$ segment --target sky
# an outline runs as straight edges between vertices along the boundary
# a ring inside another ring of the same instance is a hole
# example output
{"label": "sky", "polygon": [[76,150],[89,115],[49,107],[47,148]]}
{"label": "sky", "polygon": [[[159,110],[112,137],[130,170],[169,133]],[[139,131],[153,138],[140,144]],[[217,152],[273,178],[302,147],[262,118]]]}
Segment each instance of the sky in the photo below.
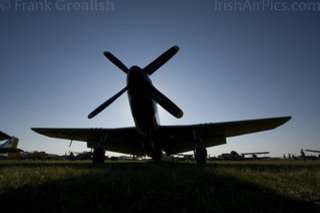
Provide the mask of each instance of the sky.
{"label": "sky", "polygon": [[289,122],[275,130],[226,139],[228,144],[208,148],[208,154],[215,156],[233,150],[239,152],[270,151],[270,156],[281,156],[285,153],[299,154],[301,148],[320,150],[319,136],[320,104],[319,97],[320,39],[320,7],[308,1],[299,1],[299,4],[292,5],[292,1],[280,1],[276,4],[262,7],[257,4],[267,1],[212,0],[198,1],[193,0],[163,1],[139,0],[135,1],[113,0],[47,0],[45,6],[41,0],[0,0],[0,54],[1,78],[0,131],[16,136],[20,139],[18,147],[27,151],[45,151],[49,153],[63,154],[71,150],[77,152],[87,150],[85,142],[74,142],[69,149],[69,141],[49,138],[31,131],[30,127],[84,128],[93,127],[112,128],[134,126],[129,107],[127,95],[123,95],[104,111],[93,119],[89,120],[86,115],[125,86],[126,82],[126,75],[103,56],[103,51],[110,51],[129,67],[133,65],[145,66],[173,45],[178,45],[181,49],[173,58],[152,75],[151,79],[156,87],[179,106],[184,112],[183,118],[177,120],[159,106],[160,121],[162,125],[177,125],[207,123],[284,116],[293,116]]}

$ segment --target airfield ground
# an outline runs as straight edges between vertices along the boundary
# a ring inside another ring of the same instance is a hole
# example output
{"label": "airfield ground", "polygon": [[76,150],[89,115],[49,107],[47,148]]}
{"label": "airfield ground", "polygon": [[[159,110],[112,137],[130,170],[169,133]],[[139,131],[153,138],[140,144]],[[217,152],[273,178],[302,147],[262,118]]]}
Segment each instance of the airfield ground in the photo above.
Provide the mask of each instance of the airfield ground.
{"label": "airfield ground", "polygon": [[157,164],[143,161],[125,162],[108,162],[103,165],[93,165],[90,161],[80,162],[46,161],[5,161],[0,161],[0,204],[1,212],[11,211],[52,212],[130,212],[135,211],[146,212],[225,212],[232,211],[243,212],[320,212],[320,161],[276,161],[210,162],[206,165],[200,166],[190,162]]}

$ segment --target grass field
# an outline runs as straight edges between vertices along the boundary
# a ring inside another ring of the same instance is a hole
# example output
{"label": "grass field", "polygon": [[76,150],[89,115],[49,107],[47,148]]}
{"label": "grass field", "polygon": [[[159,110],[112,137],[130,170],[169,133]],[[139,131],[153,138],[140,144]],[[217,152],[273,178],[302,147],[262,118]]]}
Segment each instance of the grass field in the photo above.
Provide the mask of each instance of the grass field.
{"label": "grass field", "polygon": [[1,212],[10,211],[55,212],[77,212],[81,211],[98,212],[130,212],[134,211],[147,212],[161,211],[168,212],[218,212],[235,211],[258,212],[299,212],[303,211],[320,212],[320,161],[305,162],[299,161],[272,161],[228,162],[210,162],[206,165],[200,166],[192,162],[155,164],[150,162],[109,162],[103,165],[94,165],[90,162],[36,161],[0,161],[0,206]]}

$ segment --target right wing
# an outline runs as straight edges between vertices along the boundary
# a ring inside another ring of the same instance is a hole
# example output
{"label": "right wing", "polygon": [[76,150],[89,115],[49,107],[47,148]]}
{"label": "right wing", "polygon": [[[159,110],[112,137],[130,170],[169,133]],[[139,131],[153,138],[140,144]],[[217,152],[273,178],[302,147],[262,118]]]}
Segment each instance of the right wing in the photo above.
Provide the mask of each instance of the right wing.
{"label": "right wing", "polygon": [[38,133],[49,137],[62,139],[66,139],[87,142],[87,148],[95,148],[103,135],[107,134],[107,151],[110,151],[122,153],[136,155],[141,155],[141,149],[142,145],[141,143],[142,139],[134,127],[130,128],[105,129],[82,129],[74,128],[76,129],[66,128],[32,128],[32,130]]}
{"label": "right wing", "polygon": [[283,124],[292,118],[289,116],[287,117],[269,118],[250,120],[236,121],[216,123],[203,124],[191,125],[169,126],[160,126],[158,132],[159,132],[159,136],[166,150],[171,154],[175,154],[183,152],[192,151],[195,146],[193,138],[193,130],[196,130],[199,134],[204,143],[207,148],[214,146],[220,145],[226,143],[226,138],[231,137],[273,129]]}

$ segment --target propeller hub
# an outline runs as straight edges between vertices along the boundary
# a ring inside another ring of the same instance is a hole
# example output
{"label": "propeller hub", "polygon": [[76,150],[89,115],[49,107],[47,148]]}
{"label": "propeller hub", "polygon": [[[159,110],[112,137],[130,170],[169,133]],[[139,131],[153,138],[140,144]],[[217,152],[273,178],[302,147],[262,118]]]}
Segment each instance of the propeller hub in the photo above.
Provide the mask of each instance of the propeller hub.
{"label": "propeller hub", "polygon": [[135,88],[139,87],[140,88],[147,83],[151,83],[151,81],[147,74],[139,67],[137,66],[132,66],[129,70],[129,71],[127,75],[127,86],[130,88]]}
{"label": "propeller hub", "polygon": [[[178,118],[182,117],[182,112],[175,104],[162,94],[158,90],[152,86],[152,83],[149,77],[151,75],[159,68],[178,52],[179,49],[178,46],[173,46],[168,50],[161,55],[152,62],[142,69],[137,66],[133,66],[129,69],[116,57],[111,53],[105,50],[104,54],[108,59],[125,73],[127,74],[127,86],[113,96],[98,107],[88,115],[89,119],[93,117],[101,112],[119,97],[126,91],[128,90],[128,94],[137,93],[135,94],[142,93],[147,94],[153,96],[153,100],[154,99],[169,112]],[[0,141],[5,135],[0,132]]]}

